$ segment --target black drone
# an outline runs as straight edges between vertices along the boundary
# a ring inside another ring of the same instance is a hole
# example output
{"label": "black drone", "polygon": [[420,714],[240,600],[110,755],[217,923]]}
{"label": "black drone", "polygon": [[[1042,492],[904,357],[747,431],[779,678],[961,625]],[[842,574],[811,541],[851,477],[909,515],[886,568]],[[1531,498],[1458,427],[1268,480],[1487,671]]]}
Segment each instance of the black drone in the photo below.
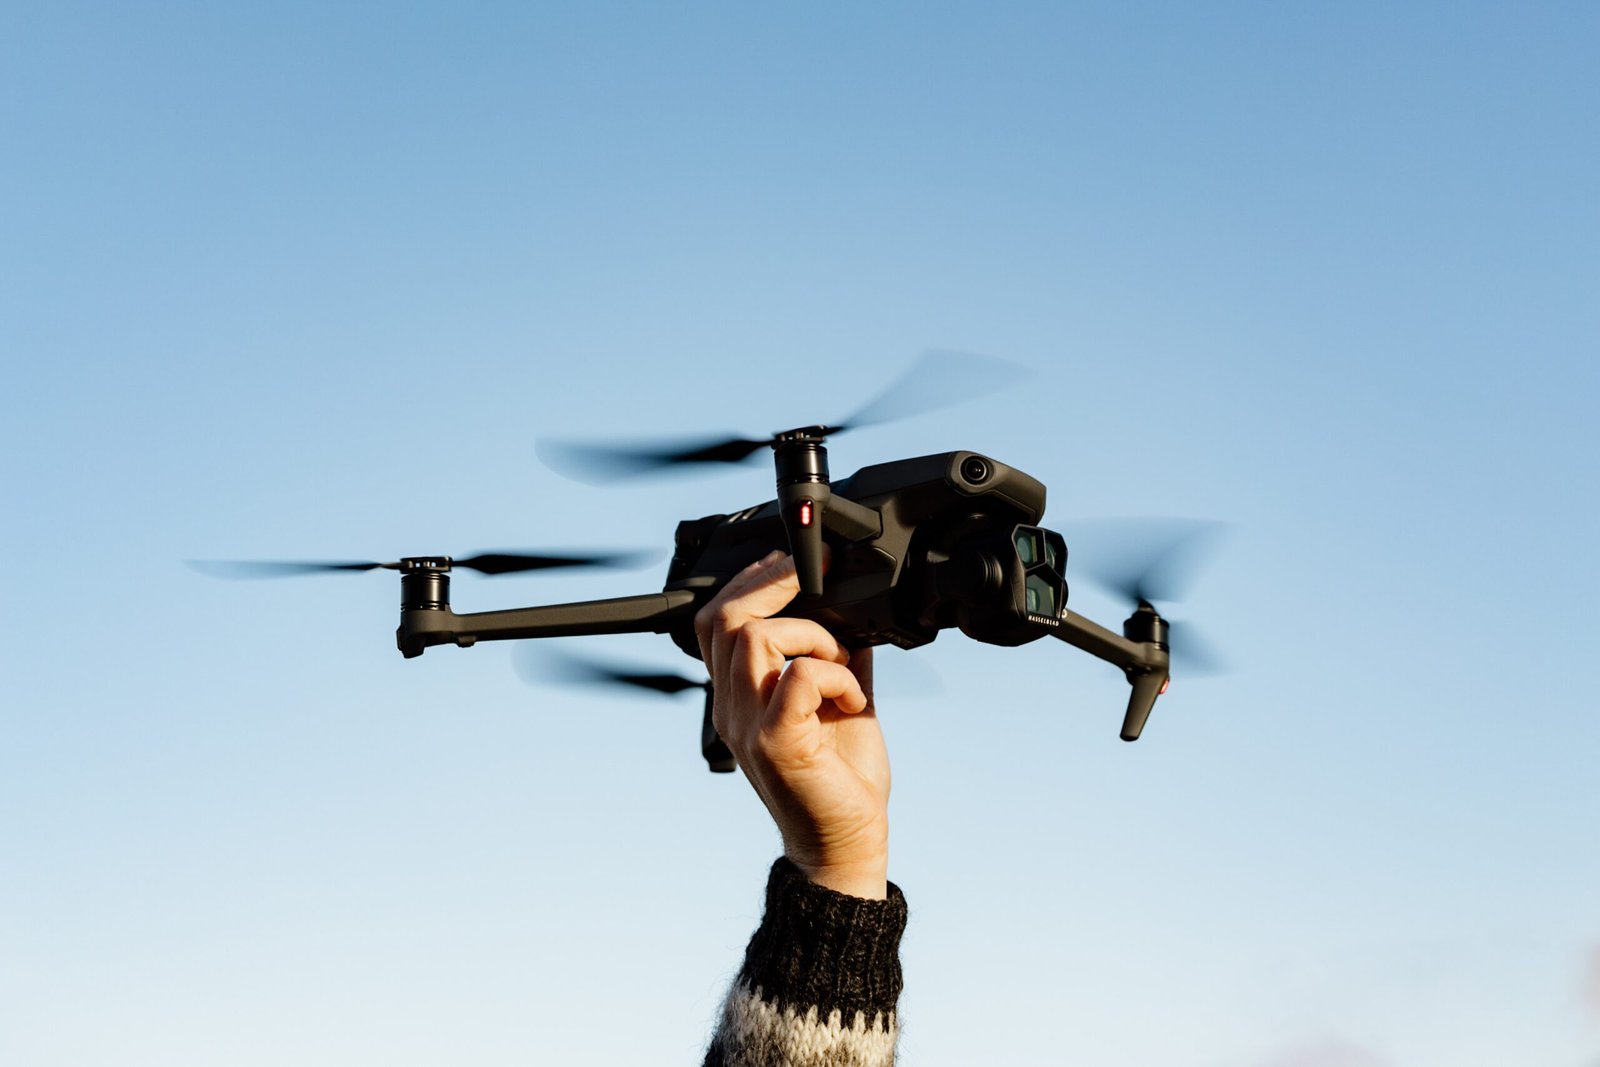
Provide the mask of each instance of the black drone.
{"label": "black drone", "polygon": [[[837,425],[813,425],[758,439],[703,440],[628,447],[543,444],[545,462],[590,481],[615,480],[693,464],[740,463],[770,449],[776,472],[776,498],[736,512],[681,521],[662,591],[638,596],[462,614],[450,604],[450,574],[455,568],[502,574],[557,567],[625,565],[637,556],[486,553],[471,557],[419,556],[388,563],[197,563],[201,570],[235,576],[380,569],[400,571],[401,611],[396,644],[407,659],[438,645],[469,647],[480,641],[646,632],[668,634],[687,655],[701,658],[692,623],[696,611],[747,565],[779,547],[793,553],[802,592],[781,614],[818,621],[847,647],[925,645],[952,626],[981,642],[1015,647],[1049,635],[1121,668],[1131,686],[1120,737],[1135,741],[1169,682],[1170,626],[1150,601],[1167,598],[1175,538],[1102,578],[1136,603],[1119,634],[1067,609],[1067,543],[1061,534],[1041,527],[1047,488],[1036,479],[987,455],[961,450],[867,466],[841,480],[830,478],[826,441],[840,432],[933,407],[1004,384],[1019,368],[983,357],[933,352],[855,416]],[[574,661],[568,677],[614,682],[665,693],[705,689],[701,750],[713,771],[732,771],[733,759],[712,728],[710,684],[674,676]],[[825,545],[832,558],[824,576]]]}

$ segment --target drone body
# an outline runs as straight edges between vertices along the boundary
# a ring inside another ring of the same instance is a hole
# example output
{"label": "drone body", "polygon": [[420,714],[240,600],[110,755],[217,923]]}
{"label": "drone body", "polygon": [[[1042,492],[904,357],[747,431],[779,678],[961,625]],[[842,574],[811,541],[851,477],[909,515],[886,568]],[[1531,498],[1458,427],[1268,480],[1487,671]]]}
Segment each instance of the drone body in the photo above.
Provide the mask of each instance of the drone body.
{"label": "drone body", "polygon": [[[1065,545],[1050,534],[1050,574],[1034,573],[1031,628],[1003,627],[986,617],[991,603],[979,566],[964,554],[1000,538],[1010,544],[1018,527],[1031,527],[1043,516],[1046,488],[1030,476],[976,453],[962,451],[869,466],[831,486],[830,498],[817,523],[832,558],[821,593],[798,598],[783,614],[817,620],[849,648],[889,643],[908,650],[933,641],[940,629],[957,625],[977,639],[1009,645],[1035,639],[1057,624],[1056,606],[1064,602]],[[731,514],[680,522],[666,588],[719,588],[743,568],[775,548],[789,548],[780,502],[775,500]],[[847,507],[864,510],[873,517],[840,533],[827,527]],[[670,631],[681,648],[698,657],[692,626]]]}

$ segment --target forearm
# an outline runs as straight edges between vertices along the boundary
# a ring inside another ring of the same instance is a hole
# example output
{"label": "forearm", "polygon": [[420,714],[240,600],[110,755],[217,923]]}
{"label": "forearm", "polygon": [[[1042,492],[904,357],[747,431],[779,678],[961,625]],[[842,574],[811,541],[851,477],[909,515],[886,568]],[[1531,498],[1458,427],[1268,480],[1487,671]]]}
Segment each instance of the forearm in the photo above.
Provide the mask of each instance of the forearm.
{"label": "forearm", "polygon": [[902,984],[898,947],[908,913],[899,888],[889,883],[885,899],[875,900],[846,895],[809,881],[791,861],[782,858],[775,863],[768,880],[765,915],[749,945],[738,976],[726,999],[704,1067],[888,1067],[893,1061],[898,1030],[896,1008]]}

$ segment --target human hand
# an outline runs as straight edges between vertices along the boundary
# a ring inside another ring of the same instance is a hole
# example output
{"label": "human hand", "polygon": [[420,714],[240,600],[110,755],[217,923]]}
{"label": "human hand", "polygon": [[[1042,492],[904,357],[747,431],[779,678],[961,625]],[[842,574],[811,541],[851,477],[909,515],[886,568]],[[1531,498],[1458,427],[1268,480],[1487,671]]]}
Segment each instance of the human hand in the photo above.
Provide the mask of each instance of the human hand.
{"label": "human hand", "polygon": [[786,855],[815,883],[856,896],[883,900],[887,891],[888,800],[890,780],[887,752],[872,700],[872,649],[849,652],[816,621],[774,617],[800,590],[792,557],[776,552],[740,572],[696,615],[695,624],[700,650],[711,674],[714,696],[713,723],[781,830]]}

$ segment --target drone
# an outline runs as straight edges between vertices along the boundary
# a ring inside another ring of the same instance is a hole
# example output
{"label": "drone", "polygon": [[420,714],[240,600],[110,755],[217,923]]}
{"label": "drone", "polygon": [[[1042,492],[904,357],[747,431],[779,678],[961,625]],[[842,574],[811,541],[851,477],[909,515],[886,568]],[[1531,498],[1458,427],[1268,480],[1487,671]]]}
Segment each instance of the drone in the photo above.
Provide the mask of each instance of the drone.
{"label": "drone", "polygon": [[[1048,636],[1120,668],[1131,686],[1119,736],[1136,741],[1170,680],[1171,626],[1151,601],[1166,598],[1161,577],[1166,548],[1105,581],[1135,602],[1119,633],[1068,609],[1067,542],[1061,533],[1042,527],[1047,487],[1029,474],[977,451],[959,450],[875,464],[837,480],[829,472],[828,441],[844,431],[902,417],[997,387],[1019,368],[991,357],[931,352],[869,404],[839,424],[805,426],[758,438],[720,438],[620,446],[539,443],[539,455],[550,465],[589,482],[617,481],[697,465],[745,463],[766,450],[773,457],[774,498],[733,512],[679,521],[664,585],[658,593],[460,614],[450,604],[451,574],[458,569],[499,575],[558,567],[624,566],[640,557],[623,554],[528,554],[492,551],[468,557],[417,556],[386,563],[278,562],[195,564],[209,573],[239,576],[384,569],[399,571],[401,608],[395,643],[408,660],[444,644],[464,648],[491,641],[638,633],[666,634],[685,654],[700,659],[693,618],[735,575],[776,548],[793,555],[800,593],[780,614],[816,621],[850,649],[887,645],[917,649],[951,627],[984,644],[1019,646]],[[613,682],[665,693],[704,689],[701,752],[712,772],[732,772],[735,760],[712,726],[710,683],[572,660],[576,680]]]}

